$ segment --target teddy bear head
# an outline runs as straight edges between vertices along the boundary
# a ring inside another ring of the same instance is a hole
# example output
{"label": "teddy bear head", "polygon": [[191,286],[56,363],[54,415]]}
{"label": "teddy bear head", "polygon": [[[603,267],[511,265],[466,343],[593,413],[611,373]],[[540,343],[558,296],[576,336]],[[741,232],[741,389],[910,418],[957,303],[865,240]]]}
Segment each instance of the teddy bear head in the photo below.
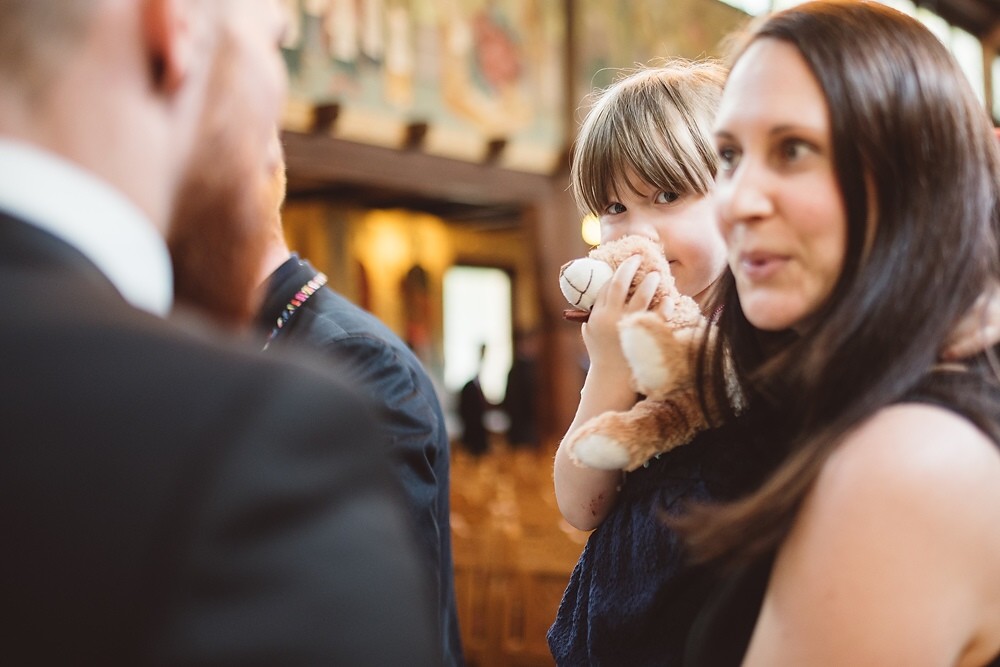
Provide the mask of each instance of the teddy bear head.
{"label": "teddy bear head", "polygon": [[656,310],[665,299],[674,299],[677,295],[675,284],[667,261],[658,243],[646,237],[635,235],[629,235],[603,244],[591,250],[587,257],[571,260],[561,267],[559,277],[560,289],[572,308],[564,312],[564,318],[575,321],[586,321],[599,291],[608,282],[619,265],[633,255],[640,255],[642,260],[630,287],[629,298],[648,273],[657,272],[661,275],[661,280],[653,297],[650,308]]}

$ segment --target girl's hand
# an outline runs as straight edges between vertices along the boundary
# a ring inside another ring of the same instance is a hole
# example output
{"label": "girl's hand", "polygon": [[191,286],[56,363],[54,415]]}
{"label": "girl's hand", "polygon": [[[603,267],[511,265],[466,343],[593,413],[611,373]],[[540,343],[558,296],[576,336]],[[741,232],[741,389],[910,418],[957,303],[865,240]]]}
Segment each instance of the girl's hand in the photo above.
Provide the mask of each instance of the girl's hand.
{"label": "girl's hand", "polygon": [[969,311],[960,321],[951,333],[941,353],[942,361],[955,361],[975,355],[1000,342],[1000,285],[994,284],[979,296]]}
{"label": "girl's hand", "polygon": [[609,282],[604,286],[596,299],[588,322],[582,325],[582,333],[592,366],[626,368],[626,362],[621,350],[617,325],[624,316],[634,312],[640,312],[648,309],[661,278],[657,272],[648,274],[629,297],[629,289],[642,259],[638,256],[634,256],[621,263]]}

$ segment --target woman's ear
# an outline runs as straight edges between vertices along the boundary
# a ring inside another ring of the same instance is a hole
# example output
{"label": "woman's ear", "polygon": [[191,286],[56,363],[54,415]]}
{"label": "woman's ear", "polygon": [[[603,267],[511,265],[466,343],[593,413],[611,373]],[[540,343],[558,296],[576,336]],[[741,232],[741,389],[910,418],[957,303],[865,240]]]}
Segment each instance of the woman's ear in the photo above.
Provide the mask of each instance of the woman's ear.
{"label": "woman's ear", "polygon": [[192,8],[190,0],[142,0],[143,4],[141,13],[142,31],[149,59],[152,81],[155,88],[165,93],[172,93],[179,89],[186,78],[193,60],[194,50],[194,39],[191,16]]}

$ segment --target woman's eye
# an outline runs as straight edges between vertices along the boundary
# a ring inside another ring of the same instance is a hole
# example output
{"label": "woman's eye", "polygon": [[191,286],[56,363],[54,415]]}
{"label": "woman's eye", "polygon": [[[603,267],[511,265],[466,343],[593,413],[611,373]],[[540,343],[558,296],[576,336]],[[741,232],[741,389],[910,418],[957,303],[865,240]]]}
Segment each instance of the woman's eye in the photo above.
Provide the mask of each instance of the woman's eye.
{"label": "woman's eye", "polygon": [[717,153],[719,161],[719,168],[723,171],[731,171],[736,168],[739,160],[739,153],[735,148],[728,146],[723,146],[718,148]]}
{"label": "woman's eye", "polygon": [[615,215],[623,213],[627,210],[625,206],[618,202],[613,202],[604,209],[604,213],[610,215]]}
{"label": "woman's eye", "polygon": [[809,144],[804,141],[797,139],[789,139],[782,142],[779,147],[780,154],[783,159],[790,162],[795,161],[803,157],[811,148]]}
{"label": "woman's eye", "polygon": [[656,194],[655,199],[655,203],[660,204],[669,204],[674,202],[680,199],[680,194],[673,192],[661,191]]}

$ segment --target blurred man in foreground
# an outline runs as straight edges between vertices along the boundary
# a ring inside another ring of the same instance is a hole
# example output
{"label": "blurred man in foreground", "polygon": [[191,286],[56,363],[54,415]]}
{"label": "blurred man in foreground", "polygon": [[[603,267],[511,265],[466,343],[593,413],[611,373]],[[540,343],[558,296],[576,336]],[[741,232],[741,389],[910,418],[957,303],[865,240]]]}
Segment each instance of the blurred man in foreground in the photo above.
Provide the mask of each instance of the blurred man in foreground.
{"label": "blurred man in foreground", "polygon": [[[1,642],[9,664],[196,665],[437,665],[422,577],[383,461],[370,406],[307,360],[259,356],[188,318],[183,324],[162,319],[172,306],[171,271],[164,241],[173,218],[195,218],[213,205],[231,212],[229,237],[204,237],[250,260],[261,250],[245,227],[261,220],[260,200],[239,196],[239,189],[274,170],[267,148],[283,100],[285,76],[278,47],[283,23],[274,0],[0,0],[0,323],[0,355],[7,380],[0,392],[0,527],[5,543],[0,571]],[[253,309],[240,285],[218,283],[206,288],[231,291],[234,313]],[[188,243],[198,243],[198,229],[188,229]]]}

